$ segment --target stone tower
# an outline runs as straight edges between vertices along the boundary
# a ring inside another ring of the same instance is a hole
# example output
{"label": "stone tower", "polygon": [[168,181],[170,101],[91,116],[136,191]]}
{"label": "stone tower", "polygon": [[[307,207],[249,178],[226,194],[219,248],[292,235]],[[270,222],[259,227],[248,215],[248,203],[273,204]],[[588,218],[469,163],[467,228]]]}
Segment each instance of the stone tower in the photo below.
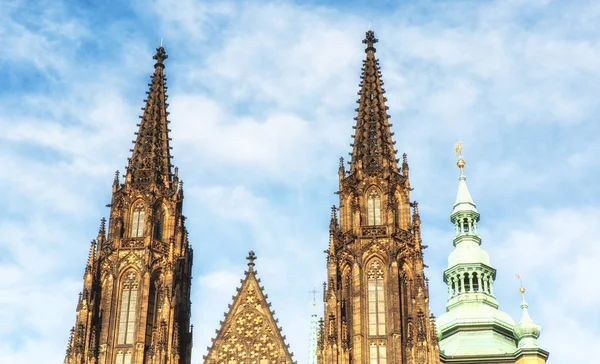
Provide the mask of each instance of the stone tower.
{"label": "stone tower", "polygon": [[420,232],[420,219],[416,202],[410,202],[409,168],[405,154],[399,167],[391,131],[379,64],[376,58],[374,45],[377,41],[372,30],[368,31],[364,40],[366,56],[362,70],[353,147],[349,172],[345,168],[341,159],[339,169],[339,222],[335,205],[331,215],[329,248],[327,252],[327,281],[324,287],[324,317],[321,321],[318,348],[318,363],[323,364],[359,363],[364,364],[428,364],[439,363],[439,353],[433,315],[429,313],[428,282],[425,277]]}
{"label": "stone tower", "polygon": [[191,364],[192,332],[190,326],[190,299],[192,256],[182,213],[183,191],[177,175],[177,167],[172,174],[165,77],[163,73],[166,54],[161,45],[153,57],[156,62],[136,139],[128,165],[124,183],[120,183],[118,171],[114,178],[108,230],[103,219],[97,239],[92,242],[84,276],[84,286],[77,305],[76,322],[71,332],[64,364]]}

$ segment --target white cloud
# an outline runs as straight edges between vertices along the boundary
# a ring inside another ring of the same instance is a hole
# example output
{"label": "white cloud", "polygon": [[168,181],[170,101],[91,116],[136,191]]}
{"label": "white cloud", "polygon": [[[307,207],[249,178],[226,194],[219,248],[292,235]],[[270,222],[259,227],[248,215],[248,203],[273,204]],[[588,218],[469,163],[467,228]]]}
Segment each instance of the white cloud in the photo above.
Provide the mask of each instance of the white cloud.
{"label": "white cloud", "polygon": [[[550,351],[554,362],[584,361],[585,350],[581,351],[581,357],[573,357],[573,347],[582,347],[582,342],[599,342],[600,334],[596,329],[599,317],[596,312],[600,301],[600,292],[595,288],[595,262],[600,261],[600,251],[599,244],[600,230],[596,221],[600,220],[600,210],[596,207],[579,207],[550,211],[542,209],[527,210],[521,217],[521,221],[510,220],[504,221],[493,228],[487,248],[497,267],[505,267],[505,277],[515,273],[520,274],[528,291],[527,296],[530,306],[529,310],[532,317],[544,327],[539,341],[545,349]],[[517,312],[517,302],[503,302],[510,311]],[[569,331],[566,327],[578,327],[575,331]],[[514,314],[518,321],[520,314]],[[516,282],[512,282],[511,286],[516,287]],[[576,331],[579,335],[572,335]]]}

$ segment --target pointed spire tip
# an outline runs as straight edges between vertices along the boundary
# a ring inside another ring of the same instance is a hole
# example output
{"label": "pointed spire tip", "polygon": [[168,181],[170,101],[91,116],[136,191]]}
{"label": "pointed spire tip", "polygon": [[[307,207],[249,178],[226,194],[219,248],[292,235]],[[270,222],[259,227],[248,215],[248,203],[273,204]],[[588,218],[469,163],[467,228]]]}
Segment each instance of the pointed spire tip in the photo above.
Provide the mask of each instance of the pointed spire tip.
{"label": "pointed spire tip", "polygon": [[365,50],[366,53],[370,51],[374,52],[377,50],[374,48],[374,44],[378,42],[378,41],[377,37],[376,39],[374,33],[370,28],[366,33],[365,39],[362,42],[367,45],[366,49]]}
{"label": "pointed spire tip", "polygon": [[154,60],[156,60],[155,68],[160,66],[164,68],[164,62],[168,57],[163,46],[162,45],[162,39],[161,41],[161,45],[157,48],[156,49],[156,53],[153,57]]}
{"label": "pointed spire tip", "polygon": [[250,272],[254,272],[254,267],[255,265],[254,260],[257,258],[253,250],[250,250],[248,255],[246,259],[248,260],[249,273]]}
{"label": "pointed spire tip", "polygon": [[454,148],[454,152],[457,157],[458,157],[457,165],[460,170],[461,176],[463,175],[463,170],[466,165],[466,163],[463,158],[462,153],[463,148],[463,144],[460,140]]}

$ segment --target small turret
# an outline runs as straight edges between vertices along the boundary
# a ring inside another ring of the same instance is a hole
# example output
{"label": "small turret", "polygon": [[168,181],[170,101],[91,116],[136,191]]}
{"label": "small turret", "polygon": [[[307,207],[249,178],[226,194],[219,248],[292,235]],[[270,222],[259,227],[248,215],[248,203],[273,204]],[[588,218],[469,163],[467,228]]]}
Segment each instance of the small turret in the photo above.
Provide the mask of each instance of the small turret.
{"label": "small turret", "polygon": [[402,172],[402,175],[408,179],[409,173],[409,168],[407,160],[407,154],[403,152]]}
{"label": "small turret", "polygon": [[528,305],[525,299],[525,288],[520,287],[520,292],[522,296],[522,301],[521,305],[522,311],[522,316],[520,322],[515,325],[514,329],[518,343],[518,348],[539,348],[537,341],[540,335],[541,330],[541,326],[535,323],[530,317],[528,313]]}
{"label": "small turret", "polygon": [[113,194],[117,191],[120,185],[119,174],[119,170],[115,171],[115,175],[113,183]]}
{"label": "small turret", "polygon": [[337,209],[335,205],[332,205],[331,210],[330,226],[329,227],[331,233],[332,233],[336,232],[339,228],[339,225],[337,217]]}
{"label": "small turret", "polygon": [[103,217],[101,220],[98,234],[97,239],[98,242],[101,247],[102,243],[106,240],[106,218]]}

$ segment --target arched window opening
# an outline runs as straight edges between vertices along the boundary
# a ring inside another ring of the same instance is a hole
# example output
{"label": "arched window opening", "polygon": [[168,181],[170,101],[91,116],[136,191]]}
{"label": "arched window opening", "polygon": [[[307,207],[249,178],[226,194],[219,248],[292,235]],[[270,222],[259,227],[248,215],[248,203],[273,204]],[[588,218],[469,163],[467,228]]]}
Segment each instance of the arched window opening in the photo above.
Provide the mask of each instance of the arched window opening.
{"label": "arched window opening", "polygon": [[380,197],[378,193],[373,189],[368,196],[368,225],[381,225],[381,216]]}
{"label": "arched window opening", "polygon": [[372,364],[386,364],[387,360],[386,355],[386,349],[385,344],[376,345],[375,343],[371,343],[370,347],[369,358],[369,363]]}
{"label": "arched window opening", "polygon": [[156,278],[151,281],[150,285],[148,301],[148,308],[146,326],[146,335],[145,340],[147,346],[151,345],[152,338],[152,334],[157,314],[158,292]]}
{"label": "arched window opening", "polygon": [[470,291],[470,287],[468,273],[464,273],[463,276],[465,290],[464,294],[465,293]]}
{"label": "arched window opening", "polygon": [[469,233],[470,231],[469,227],[469,223],[468,218],[464,218],[463,221],[463,232],[465,233]]}
{"label": "arched window opening", "polygon": [[131,272],[126,276],[122,286],[122,290],[119,315],[119,320],[117,344],[122,345],[128,345],[133,343],[136,317],[138,286],[138,281],[135,273]]}
{"label": "arched window opening", "polygon": [[163,240],[164,227],[165,223],[165,214],[163,209],[162,208],[157,211],[157,212],[155,224],[154,229],[154,239],[161,241]]}
{"label": "arched window opening", "polygon": [[125,352],[125,353],[122,351],[118,351],[116,355],[116,357],[115,364],[131,364],[132,360],[132,353],[129,351]]}
{"label": "arched window opening", "polygon": [[478,273],[473,273],[473,291],[475,292],[479,292],[479,288]]}
{"label": "arched window opening", "polygon": [[380,336],[385,335],[385,324],[386,322],[385,311],[384,275],[383,270],[378,262],[374,262],[371,266],[367,274],[368,278],[368,302],[369,318],[368,322],[369,326],[369,335],[374,336]]}
{"label": "arched window opening", "polygon": [[131,237],[142,237],[144,232],[144,223],[145,211],[143,203],[138,203],[134,209],[132,216],[131,229]]}

